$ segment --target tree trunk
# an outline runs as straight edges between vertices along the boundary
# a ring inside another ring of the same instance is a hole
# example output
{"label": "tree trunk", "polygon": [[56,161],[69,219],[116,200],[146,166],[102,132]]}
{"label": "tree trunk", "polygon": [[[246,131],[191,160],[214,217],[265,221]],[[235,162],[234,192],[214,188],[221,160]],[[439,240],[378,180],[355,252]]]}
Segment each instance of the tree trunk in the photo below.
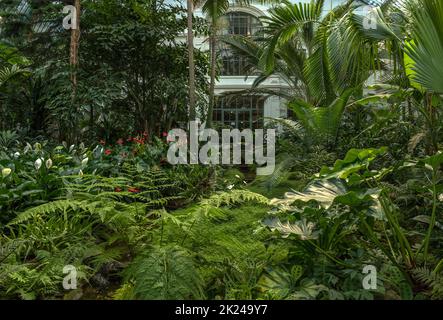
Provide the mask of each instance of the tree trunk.
{"label": "tree trunk", "polygon": [[187,0],[187,36],[189,67],[189,117],[191,121],[196,120],[196,108],[195,106],[196,102],[196,98],[195,73],[194,50],[193,20],[193,0]]}
{"label": "tree trunk", "polygon": [[207,129],[212,127],[213,112],[215,101],[215,94],[216,62],[217,64],[216,55],[216,23],[215,18],[212,22],[210,40],[211,62],[210,82],[209,103],[207,114],[207,118],[206,125]]}
{"label": "tree trunk", "polygon": [[75,0],[74,5],[76,9],[76,27],[71,30],[70,53],[70,65],[72,69],[71,77],[71,81],[75,92],[77,85],[77,80],[76,69],[78,66],[78,53],[80,37],[80,10],[81,12],[80,0]]}
{"label": "tree trunk", "polygon": [[[70,60],[71,76],[70,78],[72,86],[72,93],[71,98],[72,106],[76,109],[75,103],[77,90],[77,79],[78,57],[78,53],[80,37],[80,11],[81,9],[80,4],[80,0],[75,0],[74,3],[76,19],[76,24],[72,27],[71,31],[70,48]],[[75,137],[74,128],[69,128],[66,133],[67,139],[70,143],[74,142]],[[78,110],[74,110],[74,114],[76,114]],[[65,139],[62,132],[62,139],[65,140]]]}

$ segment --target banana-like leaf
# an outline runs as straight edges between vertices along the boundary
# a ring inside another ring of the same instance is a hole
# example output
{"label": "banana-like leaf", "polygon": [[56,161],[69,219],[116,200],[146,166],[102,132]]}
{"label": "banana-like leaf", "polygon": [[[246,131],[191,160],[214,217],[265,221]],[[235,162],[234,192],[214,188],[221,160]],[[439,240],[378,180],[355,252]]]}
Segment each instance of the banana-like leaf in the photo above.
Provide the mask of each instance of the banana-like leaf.
{"label": "banana-like leaf", "polygon": [[316,180],[308,185],[306,189],[302,192],[295,191],[286,193],[283,199],[275,199],[271,200],[270,204],[277,206],[283,209],[291,208],[295,201],[299,201],[308,202],[313,200],[319,203],[323,207],[327,209],[333,204],[334,200],[337,196],[346,194],[347,190],[346,186],[342,181],[338,180]]}
{"label": "banana-like leaf", "polygon": [[[315,201],[323,208],[328,209],[334,204],[341,204],[346,205],[360,211],[364,211],[368,215],[380,220],[385,218],[381,205],[379,201],[380,193],[380,189],[371,189],[362,191],[358,190],[350,190],[344,181],[339,179],[333,179],[329,180],[315,180],[302,192],[296,192],[286,193],[284,199],[274,199],[269,203],[276,206],[283,211],[291,211],[295,209],[296,201],[300,201],[304,202]],[[273,221],[273,228],[277,229],[286,234],[293,233],[308,236],[300,232],[306,231],[310,228],[299,229],[300,226],[294,226],[282,223],[278,221]]]}
{"label": "banana-like leaf", "polygon": [[318,238],[318,231],[314,231],[315,224],[311,222],[308,222],[304,219],[291,224],[290,222],[282,223],[279,218],[273,217],[274,218],[264,219],[263,224],[267,226],[272,230],[276,230],[280,232],[285,239],[291,235],[297,235],[302,240],[309,240]]}
{"label": "banana-like leaf", "polygon": [[348,152],[343,160],[337,160],[332,168],[327,167],[323,167],[320,172],[319,176],[324,179],[338,178],[342,179],[347,180],[354,174],[359,172],[363,170],[367,170],[371,162],[375,160],[378,157],[385,154],[387,150],[386,146],[378,149],[352,149]]}

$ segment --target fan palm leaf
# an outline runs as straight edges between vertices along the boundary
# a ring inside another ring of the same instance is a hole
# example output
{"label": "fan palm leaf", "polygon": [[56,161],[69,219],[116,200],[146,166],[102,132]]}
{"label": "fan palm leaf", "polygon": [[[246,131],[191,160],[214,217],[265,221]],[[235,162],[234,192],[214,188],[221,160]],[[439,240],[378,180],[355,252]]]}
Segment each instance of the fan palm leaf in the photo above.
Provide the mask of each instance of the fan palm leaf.
{"label": "fan palm leaf", "polygon": [[412,10],[413,24],[412,34],[413,40],[405,49],[406,52],[413,61],[412,68],[414,72],[413,76],[413,80],[421,85],[427,90],[438,93],[443,93],[443,60],[443,2],[440,0],[424,0],[410,2],[416,10]]}

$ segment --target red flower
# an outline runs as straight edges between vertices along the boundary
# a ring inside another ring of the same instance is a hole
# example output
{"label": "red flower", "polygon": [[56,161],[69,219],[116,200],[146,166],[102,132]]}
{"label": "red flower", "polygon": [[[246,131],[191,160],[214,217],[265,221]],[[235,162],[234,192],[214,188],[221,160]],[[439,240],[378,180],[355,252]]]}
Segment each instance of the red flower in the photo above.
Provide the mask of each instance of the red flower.
{"label": "red flower", "polygon": [[121,188],[117,187],[115,188],[115,192],[120,192],[123,190]]}
{"label": "red flower", "polygon": [[106,154],[104,155],[108,155],[112,154],[112,150],[108,149],[107,150],[106,149],[104,153]]}
{"label": "red flower", "polygon": [[167,137],[168,135],[168,133],[166,132],[164,132],[162,133],[163,137]]}
{"label": "red flower", "polygon": [[130,136],[127,140],[127,142],[131,142],[133,138],[131,137]]}
{"label": "red flower", "polygon": [[124,140],[121,138],[119,139],[118,139],[116,143],[119,145],[123,145],[124,144]]}
{"label": "red flower", "polygon": [[128,192],[135,193],[139,193],[140,191],[140,189],[136,188],[134,188],[130,187],[129,189],[128,187]]}
{"label": "red flower", "polygon": [[100,144],[103,145],[107,144],[106,143],[105,140],[101,139],[103,140],[100,140]]}
{"label": "red flower", "polygon": [[146,130],[143,134],[143,136],[147,137],[148,136],[148,132]]}

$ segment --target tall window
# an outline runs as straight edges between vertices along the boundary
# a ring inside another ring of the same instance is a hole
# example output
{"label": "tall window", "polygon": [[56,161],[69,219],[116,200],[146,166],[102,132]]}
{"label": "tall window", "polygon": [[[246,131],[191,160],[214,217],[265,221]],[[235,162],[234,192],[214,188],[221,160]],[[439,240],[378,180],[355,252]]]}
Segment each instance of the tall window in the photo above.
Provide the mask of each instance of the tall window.
{"label": "tall window", "polygon": [[224,27],[223,34],[226,35],[230,34],[235,35],[254,36],[260,29],[262,25],[258,18],[250,14],[242,12],[232,12],[227,14],[222,18],[224,23]]}
{"label": "tall window", "polygon": [[[223,18],[223,35],[241,35],[251,37],[257,34],[262,25],[258,18],[250,14],[242,12],[233,12],[226,14]],[[219,54],[223,63],[221,74],[223,76],[238,76],[245,75],[246,59],[235,54],[232,51],[227,45],[221,43],[219,46]]]}
{"label": "tall window", "polygon": [[265,98],[260,96],[239,96],[237,97],[219,97],[216,105],[214,109],[213,120],[226,128],[237,128],[241,130],[243,129],[250,128],[255,129],[263,127],[263,115]]}

